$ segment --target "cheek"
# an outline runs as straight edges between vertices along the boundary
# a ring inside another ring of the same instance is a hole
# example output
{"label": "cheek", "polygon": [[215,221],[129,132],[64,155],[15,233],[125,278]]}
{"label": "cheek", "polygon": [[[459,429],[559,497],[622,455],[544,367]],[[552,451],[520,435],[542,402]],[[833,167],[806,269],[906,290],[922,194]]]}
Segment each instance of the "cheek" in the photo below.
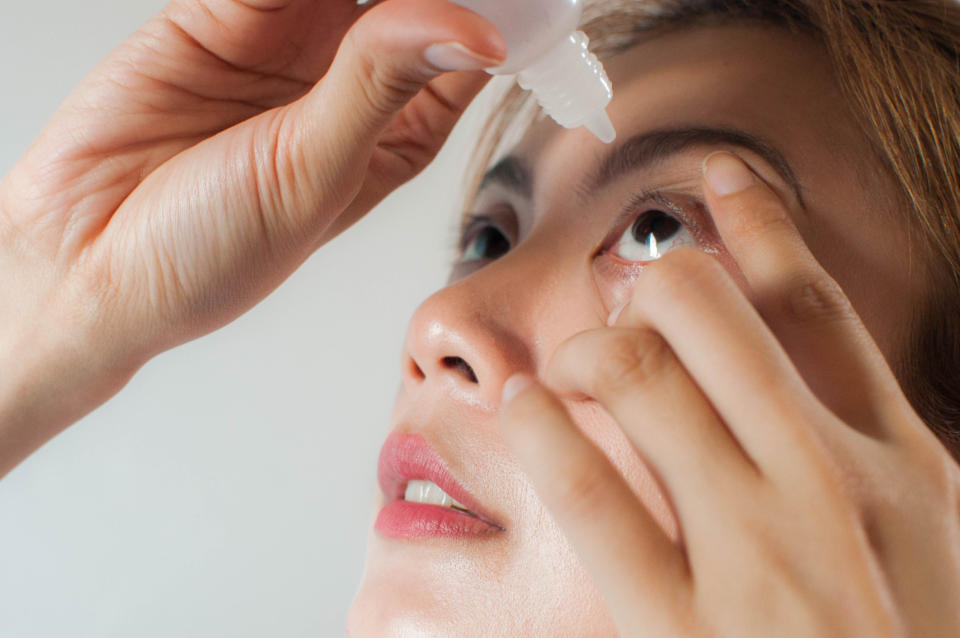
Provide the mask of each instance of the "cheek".
{"label": "cheek", "polygon": [[509,494],[516,523],[511,529],[507,547],[482,549],[452,545],[447,550],[434,547],[399,547],[370,535],[364,580],[350,611],[350,635],[359,638],[389,635],[471,637],[476,636],[617,636],[616,628],[602,599],[574,551],[518,467],[506,458],[498,469],[512,487]]}
{"label": "cheek", "polygon": [[631,299],[634,285],[641,275],[644,269],[642,265],[627,266],[602,257],[596,257],[593,262],[593,275],[597,283],[597,288],[600,292],[602,302],[608,313]]}
{"label": "cheek", "polygon": [[[634,286],[641,276],[645,269],[645,265],[639,264],[628,266],[610,259],[599,256],[593,260],[593,274],[604,306],[609,312],[632,299]],[[721,247],[708,253],[720,262],[739,288],[746,294],[749,289],[747,282],[736,262],[725,248]],[[646,300],[645,303],[653,303],[657,300]]]}
{"label": "cheek", "polygon": [[567,403],[567,407],[576,423],[584,433],[606,456],[624,478],[638,500],[638,505],[646,508],[670,539],[676,541],[679,537],[679,529],[676,517],[665,492],[621,427],[607,411],[594,400]]}

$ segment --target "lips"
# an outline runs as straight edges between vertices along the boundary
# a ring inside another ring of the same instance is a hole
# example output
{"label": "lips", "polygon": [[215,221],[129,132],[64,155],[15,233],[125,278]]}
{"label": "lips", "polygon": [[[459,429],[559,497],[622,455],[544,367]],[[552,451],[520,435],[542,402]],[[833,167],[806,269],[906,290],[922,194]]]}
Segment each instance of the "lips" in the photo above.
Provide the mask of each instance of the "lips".
{"label": "lips", "polygon": [[[388,536],[412,538],[435,536],[485,535],[505,530],[467,490],[454,479],[447,469],[443,460],[421,435],[392,433],[386,440],[381,450],[378,465],[378,482],[387,502],[378,517],[375,527]],[[471,512],[467,513],[452,508],[404,501],[403,497],[407,483],[413,480],[431,480],[451,497],[465,506]]]}

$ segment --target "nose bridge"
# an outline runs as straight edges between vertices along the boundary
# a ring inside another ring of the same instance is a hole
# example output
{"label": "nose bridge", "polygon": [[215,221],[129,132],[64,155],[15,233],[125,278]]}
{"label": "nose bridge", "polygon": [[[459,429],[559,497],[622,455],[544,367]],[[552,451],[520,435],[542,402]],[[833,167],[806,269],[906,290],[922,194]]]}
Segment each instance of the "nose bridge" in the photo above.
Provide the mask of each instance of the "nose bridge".
{"label": "nose bridge", "polygon": [[405,390],[411,395],[433,384],[452,385],[451,389],[472,402],[494,411],[499,404],[499,393],[506,378],[518,371],[536,373],[543,360],[555,346],[549,336],[562,326],[548,323],[558,316],[556,309],[571,281],[560,282],[564,275],[558,264],[524,256],[518,251],[489,264],[432,295],[419,306],[410,321],[404,350],[403,377]]}

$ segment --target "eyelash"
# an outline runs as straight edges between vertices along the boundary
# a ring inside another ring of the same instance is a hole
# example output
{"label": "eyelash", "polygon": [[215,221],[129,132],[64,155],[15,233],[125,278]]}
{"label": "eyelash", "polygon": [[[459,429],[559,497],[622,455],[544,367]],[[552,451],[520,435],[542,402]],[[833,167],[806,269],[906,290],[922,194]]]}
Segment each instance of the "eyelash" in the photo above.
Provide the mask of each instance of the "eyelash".
{"label": "eyelash", "polygon": [[463,261],[464,253],[467,247],[480,233],[488,228],[496,230],[507,242],[511,246],[508,250],[514,247],[508,233],[503,230],[490,216],[477,213],[467,213],[464,218],[458,234],[458,238],[456,243],[457,263],[467,263]]}
{"label": "eyelash", "polygon": [[[653,190],[649,191],[643,191],[633,197],[625,208],[623,216],[628,218],[630,225],[634,223],[637,219],[655,205],[663,208],[692,233],[696,231],[698,226],[686,211],[661,191]],[[692,204],[698,208],[704,205],[695,199]],[[621,232],[628,226],[623,224],[620,228]]]}
{"label": "eyelash", "polygon": [[[675,218],[694,238],[699,245],[704,245],[701,228],[682,207],[677,205],[660,190],[641,191],[632,198],[614,223],[614,229],[597,254],[607,254],[626,230],[631,227],[645,214],[653,210],[652,205],[662,208],[664,212]],[[508,251],[515,247],[508,234],[490,216],[477,213],[467,213],[464,218],[458,234],[456,263],[469,263],[462,261],[466,248],[484,229],[492,228],[502,235],[509,245]],[[695,217],[706,215],[703,203],[694,198],[691,203],[696,210]]]}
{"label": "eyelash", "polygon": [[[661,191],[652,190],[640,192],[632,198],[614,224],[613,239],[619,238],[627,228],[631,228],[643,215],[654,210],[661,210],[674,218],[688,231],[694,236],[698,243],[703,243],[699,225],[694,217],[700,217],[699,213],[692,216],[684,207],[679,206]],[[697,211],[704,210],[704,206],[699,200],[693,199],[687,208],[692,208]],[[604,250],[610,248],[606,242]]]}

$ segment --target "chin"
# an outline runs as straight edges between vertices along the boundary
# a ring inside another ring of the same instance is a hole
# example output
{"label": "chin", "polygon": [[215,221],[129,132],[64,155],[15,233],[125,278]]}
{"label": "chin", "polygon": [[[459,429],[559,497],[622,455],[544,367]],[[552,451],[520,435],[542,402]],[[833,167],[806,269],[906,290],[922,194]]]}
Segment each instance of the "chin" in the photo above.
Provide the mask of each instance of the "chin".
{"label": "chin", "polygon": [[539,551],[524,552],[494,561],[479,559],[464,547],[426,547],[421,543],[402,543],[381,539],[375,533],[369,538],[367,560],[363,580],[349,610],[346,632],[350,638],[409,638],[432,637],[455,638],[608,638],[618,635],[602,601],[587,577],[570,556],[551,556],[552,543],[544,542]]}
{"label": "chin", "polygon": [[348,617],[347,635],[353,638],[374,638],[465,637],[526,635],[512,630],[517,624],[509,619],[509,614],[499,615],[496,625],[491,625],[492,610],[503,606],[503,596],[509,596],[509,591],[494,575],[496,571],[486,560],[480,559],[469,548],[449,542],[414,542],[383,539],[373,533],[368,543],[367,561],[361,586],[354,598]]}

